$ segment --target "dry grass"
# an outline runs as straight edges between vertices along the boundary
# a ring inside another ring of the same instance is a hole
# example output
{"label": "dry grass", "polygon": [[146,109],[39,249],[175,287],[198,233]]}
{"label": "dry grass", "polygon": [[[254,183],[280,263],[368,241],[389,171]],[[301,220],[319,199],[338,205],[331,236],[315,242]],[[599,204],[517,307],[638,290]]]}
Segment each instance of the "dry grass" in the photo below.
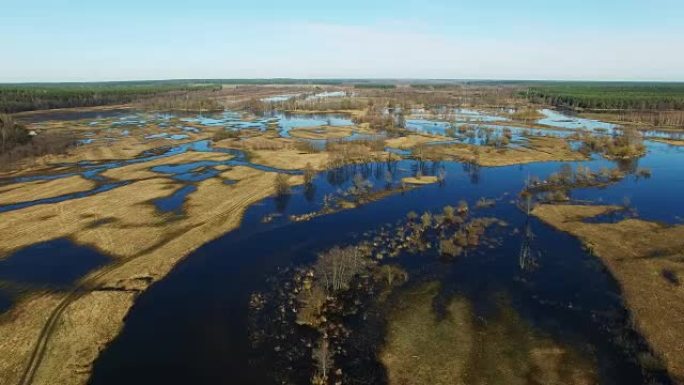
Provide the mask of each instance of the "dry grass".
{"label": "dry grass", "polygon": [[330,157],[328,153],[323,152],[319,153],[310,153],[299,151],[295,149],[286,149],[275,151],[263,150],[251,151],[252,156],[251,161],[255,163],[286,170],[300,170],[305,168],[308,163],[315,170],[321,170],[325,169]]}
{"label": "dry grass", "polygon": [[0,384],[14,384],[18,383],[24,368],[25,359],[29,356],[42,327],[52,311],[65,295],[56,293],[54,294],[40,294],[24,299],[20,306],[15,307],[0,317],[0,351],[4,357],[0,361]]}
{"label": "dry grass", "polygon": [[80,176],[74,176],[61,179],[42,181],[32,181],[0,186],[0,205],[5,205],[15,203],[54,197],[89,190],[95,187],[95,183]]}
{"label": "dry grass", "polygon": [[524,147],[496,149],[488,146],[480,146],[461,144],[427,146],[422,149],[422,156],[431,159],[454,159],[462,161],[471,162],[484,166],[492,167],[541,162],[558,161],[572,161],[587,160],[586,156],[576,151],[572,151],[564,139],[547,137],[535,137],[529,139],[529,144]]}
{"label": "dry grass", "polygon": [[681,261],[684,251],[684,226],[668,226],[636,219],[629,219],[614,223],[581,223],[582,218],[592,217],[616,209],[610,206],[542,205],[534,209],[533,214],[553,226],[578,237],[604,262],[616,279],[620,282],[628,307],[632,312],[636,325],[657,353],[661,354],[670,373],[679,383],[684,382],[684,291],[680,283],[674,283],[667,279],[664,272],[668,271],[674,277],[684,277],[684,265]]}
{"label": "dry grass", "polygon": [[572,351],[566,350],[532,330],[504,301],[500,301],[499,312],[486,320],[474,314],[470,302],[461,297],[452,298],[447,304],[443,314],[438,317],[433,308],[433,302],[439,290],[439,285],[432,283],[411,290],[403,295],[399,306],[389,314],[388,332],[386,344],[380,354],[380,359],[388,370],[389,385],[414,384],[418,385],[487,384],[595,384],[595,375],[591,362]]}
{"label": "dry grass", "polygon": [[343,110],[339,109],[333,110],[308,110],[299,109],[295,110],[286,110],[289,112],[299,114],[349,114],[352,118],[356,117],[360,117],[365,115],[366,111],[361,109],[353,109]]}
{"label": "dry grass", "polygon": [[225,161],[231,159],[232,155],[220,153],[208,152],[199,152],[189,151],[189,152],[167,157],[161,158],[151,161],[139,163],[134,163],[126,166],[115,168],[105,171],[102,175],[108,178],[119,180],[140,180],[144,179],[162,177],[166,176],[165,174],[157,173],[149,170],[151,167],[163,165],[177,165],[199,161]]}
{"label": "dry grass", "polygon": [[653,138],[655,139],[651,139],[651,140],[662,143],[669,144],[675,146],[684,146],[684,140],[671,139],[657,138]]}
{"label": "dry grass", "polygon": [[290,129],[289,134],[293,137],[303,139],[319,140],[328,139],[339,139],[351,136],[354,130],[354,127],[336,126],[319,126],[321,127],[300,128]]}
{"label": "dry grass", "polygon": [[402,178],[402,182],[408,184],[422,185],[436,183],[439,181],[439,178],[435,176],[423,176],[419,178],[415,177],[406,177]]}
{"label": "dry grass", "polygon": [[402,149],[410,149],[420,145],[435,142],[448,140],[452,140],[452,138],[442,136],[422,134],[410,134],[410,135],[394,138],[389,139],[385,141],[386,145],[390,147]]}

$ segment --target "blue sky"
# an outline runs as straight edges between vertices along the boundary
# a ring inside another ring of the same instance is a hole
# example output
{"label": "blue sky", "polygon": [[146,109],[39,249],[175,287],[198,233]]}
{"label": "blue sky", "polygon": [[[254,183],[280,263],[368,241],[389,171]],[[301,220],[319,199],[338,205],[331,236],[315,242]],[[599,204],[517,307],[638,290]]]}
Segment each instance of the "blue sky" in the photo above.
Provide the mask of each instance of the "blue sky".
{"label": "blue sky", "polygon": [[3,0],[0,9],[0,82],[31,81],[72,81],[189,78],[299,77],[310,78],[378,78],[562,79],[613,80],[684,80],[684,0],[581,0],[557,2],[536,0],[461,0],[327,1],[267,0],[246,2],[209,0],[181,1],[131,1]]}

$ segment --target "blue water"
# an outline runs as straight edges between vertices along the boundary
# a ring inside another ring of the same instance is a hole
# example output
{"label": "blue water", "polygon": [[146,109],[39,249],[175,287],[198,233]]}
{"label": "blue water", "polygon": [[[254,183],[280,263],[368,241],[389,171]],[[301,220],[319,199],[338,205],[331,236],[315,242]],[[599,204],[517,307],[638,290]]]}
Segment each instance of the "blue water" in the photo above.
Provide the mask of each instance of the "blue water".
{"label": "blue water", "polygon": [[70,285],[90,271],[110,262],[110,258],[88,247],[77,245],[67,239],[57,239],[46,242],[35,244],[19,250],[0,260],[0,280],[9,281],[22,284],[28,284],[40,286],[55,286],[60,287]]}
{"label": "blue water", "polygon": [[[566,130],[556,130],[546,129],[542,130],[513,126],[488,124],[484,123],[476,124],[462,124],[456,123],[452,126],[455,128],[455,136],[452,136],[457,143],[462,143],[474,145],[483,145],[487,144],[487,136],[494,138],[504,135],[505,130],[510,132],[510,143],[514,145],[520,145],[527,141],[527,136],[548,136],[565,138],[574,134],[574,132]],[[425,134],[445,136],[450,136],[449,129],[453,124],[447,122],[434,120],[414,119],[408,119],[406,122],[406,128],[411,131]],[[466,132],[460,132],[459,128],[463,126],[466,128]]]}
{"label": "blue water", "polygon": [[63,163],[58,166],[74,169],[71,171],[61,172],[57,174],[41,174],[12,178],[0,179],[0,184],[8,184],[21,182],[53,180],[78,175],[98,183],[90,190],[48,198],[19,202],[0,206],[0,212],[11,211],[42,204],[56,203],[90,196],[129,184],[131,181],[112,181],[102,175],[105,171],[122,167],[127,165],[147,162],[184,153],[189,151],[204,152],[217,152],[233,155],[231,159],[218,162],[211,161],[195,162],[189,162],[185,164],[153,167],[152,171],[167,174],[174,179],[185,182],[198,182],[217,176],[220,172],[213,167],[220,165],[231,166],[242,166],[251,167],[263,171],[297,174],[302,172],[297,171],[280,169],[252,163],[246,160],[245,154],[241,151],[233,149],[213,148],[210,140],[203,140],[145,151],[137,158],[102,162],[93,162]]}
{"label": "blue water", "polygon": [[[595,258],[585,252],[577,240],[524,215],[513,202],[528,175],[546,176],[560,167],[559,162],[495,168],[482,168],[451,162],[434,163],[405,160],[400,162],[353,165],[318,174],[311,188],[299,187],[287,198],[270,198],[248,210],[240,228],[203,246],[178,265],[166,278],[143,293],[129,314],[123,331],[96,362],[92,384],[145,384],[158,381],[171,384],[196,383],[271,384],[270,365],[261,363],[257,358],[261,353],[252,350],[248,337],[247,303],[252,292],[264,290],[266,280],[283,267],[310,263],[319,252],[333,246],[356,242],[365,232],[403,218],[409,210],[439,212],[444,205],[466,200],[473,206],[480,197],[497,198],[497,204],[493,208],[474,210],[476,216],[494,216],[508,222],[509,228],[503,231],[500,245],[445,264],[431,254],[410,257],[407,266],[412,281],[419,282],[424,275],[443,282],[443,295],[460,294],[473,301],[477,309],[487,309],[492,296],[505,292],[522,318],[559,343],[571,346],[596,359],[601,384],[642,384],[647,382],[641,369],[617,341],[632,341],[642,349],[647,349],[643,341],[630,327],[629,315],[624,309],[617,284]],[[390,171],[395,180],[415,172],[418,167],[428,176],[443,168],[447,171],[445,183],[424,186],[354,209],[300,223],[288,222],[287,216],[313,211],[321,207],[323,196],[337,193],[349,186],[354,175],[362,174],[371,180],[375,189],[383,189],[386,170]],[[524,227],[528,224],[535,235],[531,242],[536,257],[534,269],[523,268],[518,257]],[[261,218],[274,212],[283,213],[272,222],[262,223]],[[600,166],[608,161],[594,160],[591,165]],[[479,310],[484,321],[488,316],[487,310]],[[663,374],[648,372],[657,378]]]}
{"label": "blue water", "polygon": [[537,121],[538,124],[569,129],[586,129],[592,131],[607,131],[609,132],[618,127],[617,125],[596,120],[567,115],[555,110],[547,109],[541,109],[539,112],[546,116],[545,117]]}
{"label": "blue water", "polygon": [[161,212],[172,212],[176,214],[182,214],[182,207],[188,195],[196,191],[197,187],[193,185],[187,185],[180,188],[168,197],[160,198],[154,201],[153,202],[158,210]]}

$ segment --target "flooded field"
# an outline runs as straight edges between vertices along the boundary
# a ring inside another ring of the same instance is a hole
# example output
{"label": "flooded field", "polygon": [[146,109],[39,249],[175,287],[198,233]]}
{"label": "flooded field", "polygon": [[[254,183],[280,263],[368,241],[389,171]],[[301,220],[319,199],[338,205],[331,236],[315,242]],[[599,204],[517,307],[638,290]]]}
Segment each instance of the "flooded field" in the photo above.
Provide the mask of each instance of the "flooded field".
{"label": "flooded field", "polygon": [[[566,116],[548,109],[539,110],[545,117],[527,126],[501,113],[458,107],[447,121],[414,109],[401,133],[358,121],[353,113],[293,113],[276,110],[258,114],[229,110],[217,113],[149,112],[125,109],[31,115],[29,121],[33,130],[72,129],[81,140],[73,153],[0,176],[0,219],[4,230],[18,235],[0,244],[0,337],[42,329],[43,344],[34,345],[30,337],[0,344],[0,349],[18,352],[17,359],[0,368],[1,375],[16,380],[19,373],[35,383],[47,383],[54,374],[66,383],[129,384],[243,383],[248,384],[308,383],[317,376],[343,383],[487,383],[672,384],[684,379],[684,359],[657,330],[663,326],[647,314],[650,295],[680,296],[680,243],[672,240],[661,248],[641,251],[634,258],[656,258],[655,264],[644,265],[657,286],[652,295],[639,292],[635,278],[616,262],[592,226],[622,226],[638,219],[641,226],[662,226],[654,233],[678,232],[684,218],[679,200],[684,194],[684,147],[645,139],[642,156],[615,160],[588,146],[581,133],[595,131],[602,136],[620,135],[614,124]],[[314,298],[322,256],[339,247],[363,251],[356,273],[343,286]],[[570,204],[596,208],[598,212],[557,222],[554,209]],[[322,99],[346,96],[333,90],[308,96]],[[295,97],[283,94],[261,99],[273,104]],[[604,233],[627,234],[638,230],[606,227]],[[38,308],[37,320],[29,315],[30,308]]]}

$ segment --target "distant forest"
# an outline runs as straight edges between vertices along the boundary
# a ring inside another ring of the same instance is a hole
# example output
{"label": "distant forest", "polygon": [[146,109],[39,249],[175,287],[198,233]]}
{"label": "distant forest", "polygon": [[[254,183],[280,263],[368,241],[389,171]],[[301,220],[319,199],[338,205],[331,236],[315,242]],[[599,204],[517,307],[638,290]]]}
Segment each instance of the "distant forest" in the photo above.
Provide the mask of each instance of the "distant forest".
{"label": "distant forest", "polygon": [[209,83],[198,83],[186,81],[144,81],[142,82],[116,82],[94,83],[37,83],[15,84],[0,84],[0,112],[7,113],[46,109],[78,107],[87,107],[113,104],[128,103],[143,98],[175,91],[189,91],[221,88],[220,85]]}
{"label": "distant forest", "polygon": [[276,78],[272,79],[201,79],[73,83],[42,83],[0,84],[0,114],[45,109],[94,106],[127,103],[160,95],[203,90],[218,90],[224,85],[348,85],[360,89],[392,89],[399,85],[407,85],[417,89],[443,89],[452,87],[507,86],[519,90],[518,96],[534,102],[581,110],[684,111],[684,83],[590,82],[479,80],[434,79],[307,79]]}
{"label": "distant forest", "polygon": [[684,83],[638,83],[618,82],[614,83],[562,82],[564,83],[532,85],[525,94],[533,101],[567,108],[595,110],[684,110]]}

